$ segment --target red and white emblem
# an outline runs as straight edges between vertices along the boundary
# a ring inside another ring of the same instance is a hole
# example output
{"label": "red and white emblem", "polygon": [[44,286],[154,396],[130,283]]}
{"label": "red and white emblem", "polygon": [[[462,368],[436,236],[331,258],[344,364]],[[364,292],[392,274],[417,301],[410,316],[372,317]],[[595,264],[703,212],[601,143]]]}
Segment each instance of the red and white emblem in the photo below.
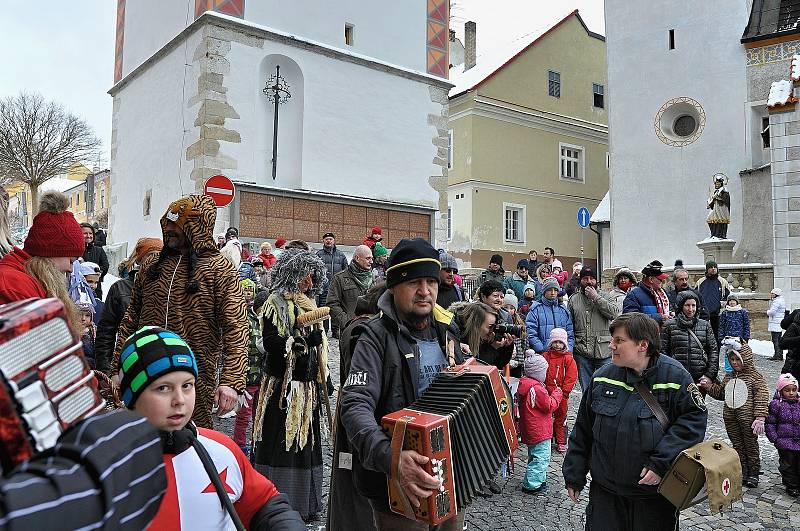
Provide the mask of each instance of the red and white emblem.
{"label": "red and white emblem", "polygon": [[727,497],[729,495],[731,488],[731,483],[729,478],[725,478],[722,482],[722,491],[723,495]]}
{"label": "red and white emblem", "polygon": [[207,180],[204,187],[204,194],[210,196],[214,201],[216,206],[221,208],[228,205],[233,201],[235,194],[235,187],[231,180],[227,177],[222,175],[215,175]]}

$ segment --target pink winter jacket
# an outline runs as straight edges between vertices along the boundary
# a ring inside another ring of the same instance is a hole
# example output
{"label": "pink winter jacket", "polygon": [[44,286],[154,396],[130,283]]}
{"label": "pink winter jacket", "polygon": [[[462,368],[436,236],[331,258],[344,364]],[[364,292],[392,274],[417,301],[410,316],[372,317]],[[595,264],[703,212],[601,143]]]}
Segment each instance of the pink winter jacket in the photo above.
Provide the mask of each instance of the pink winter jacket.
{"label": "pink winter jacket", "polygon": [[558,273],[554,273],[550,276],[553,276],[558,282],[560,287],[563,288],[569,277],[569,275],[567,271],[562,271]]}
{"label": "pink winter jacket", "polygon": [[[527,445],[532,445],[553,438],[553,423],[552,416],[554,411],[558,408],[563,396],[561,389],[556,387],[550,394],[542,383],[529,377],[524,377],[520,379],[517,392],[520,417],[519,423],[522,442]],[[533,394],[533,404],[531,403]]]}

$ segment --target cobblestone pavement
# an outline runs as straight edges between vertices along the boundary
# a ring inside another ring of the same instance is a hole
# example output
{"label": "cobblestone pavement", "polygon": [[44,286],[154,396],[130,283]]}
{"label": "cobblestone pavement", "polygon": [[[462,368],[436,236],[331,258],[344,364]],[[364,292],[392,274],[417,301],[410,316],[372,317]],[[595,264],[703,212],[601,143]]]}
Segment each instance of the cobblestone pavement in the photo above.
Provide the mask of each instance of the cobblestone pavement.
{"label": "cobblestone pavement", "polygon": [[[550,492],[542,496],[529,495],[522,492],[521,485],[527,462],[526,447],[522,444],[515,458],[515,469],[509,476],[498,481],[504,492],[489,498],[480,498],[467,509],[467,530],[583,530],[588,488],[576,504],[570,501],[563,487],[561,472],[562,456],[554,451],[550,467],[549,480]],[[700,504],[682,512],[679,526],[684,530],[744,531],[754,529],[793,531],[800,529],[800,501],[787,497],[779,476],[777,449],[764,437],[760,437],[762,472],[759,488],[745,490],[743,499],[724,513],[711,517],[707,505]],[[728,442],[722,419],[722,403],[708,398],[709,417],[707,438],[720,438]],[[763,373],[772,390],[782,364],[755,355],[757,368]],[[330,477],[331,447],[327,440],[324,445],[325,474],[323,494],[326,504]],[[578,385],[570,396],[568,422],[572,425],[581,397],[580,389]],[[338,385],[338,342],[331,340],[331,376]],[[321,530],[325,528],[325,513],[308,525],[308,529]],[[233,419],[222,419],[217,426],[230,435],[233,428]]]}

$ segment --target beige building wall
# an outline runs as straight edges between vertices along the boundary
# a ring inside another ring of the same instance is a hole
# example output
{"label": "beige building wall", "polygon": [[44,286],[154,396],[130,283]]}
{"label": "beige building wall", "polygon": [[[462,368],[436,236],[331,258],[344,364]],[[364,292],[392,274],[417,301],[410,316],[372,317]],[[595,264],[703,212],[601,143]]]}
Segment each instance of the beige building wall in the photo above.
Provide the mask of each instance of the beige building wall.
{"label": "beige building wall", "polygon": [[[607,108],[597,109],[592,106],[592,83],[598,83],[607,88],[606,65],[606,42],[588,35],[576,16],[572,16],[562,24],[545,35],[533,46],[481,85],[478,89],[478,94],[549,113],[566,114],[570,117],[586,121],[607,124]],[[561,98],[548,96],[548,70],[558,71],[561,76]]]}
{"label": "beige building wall", "polygon": [[[581,229],[577,223],[577,211],[581,206],[593,211],[608,190],[608,141],[607,118],[608,92],[606,77],[605,42],[588,34],[577,16],[571,16],[471,91],[451,99],[449,127],[453,135],[453,165],[449,172],[449,202],[452,214],[452,237],[447,248],[468,266],[484,267],[492,254],[498,252],[504,256],[506,270],[513,270],[517,260],[535,248],[540,254],[545,246],[551,246],[567,268],[583,254],[586,261],[594,263],[597,252],[597,235],[588,229]],[[561,178],[561,144],[581,148],[581,182]],[[524,234],[520,243],[504,241],[505,204],[524,209]],[[561,75],[561,94],[559,98],[548,95],[548,73],[551,69]],[[594,107],[592,84],[603,85],[604,108]]]}

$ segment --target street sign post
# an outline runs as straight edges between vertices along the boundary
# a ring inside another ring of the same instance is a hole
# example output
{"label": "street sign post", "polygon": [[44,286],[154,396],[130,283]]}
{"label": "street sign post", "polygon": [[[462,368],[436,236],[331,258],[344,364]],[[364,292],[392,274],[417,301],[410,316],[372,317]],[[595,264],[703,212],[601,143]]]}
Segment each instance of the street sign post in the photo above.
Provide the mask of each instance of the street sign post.
{"label": "street sign post", "polygon": [[[591,216],[589,210],[585,207],[580,207],[577,212],[577,221],[579,226],[583,229],[586,229],[589,225]],[[585,231],[583,230],[581,232],[581,247],[580,251],[581,257],[581,263],[584,259],[584,235]]]}
{"label": "street sign post", "polygon": [[577,220],[580,227],[584,229],[589,226],[590,220],[591,215],[589,211],[586,207],[580,207],[577,212]]}
{"label": "street sign post", "polygon": [[231,180],[225,176],[221,175],[215,175],[207,180],[204,187],[204,193],[212,198],[218,208],[227,206],[233,201],[235,194],[235,187]]}

